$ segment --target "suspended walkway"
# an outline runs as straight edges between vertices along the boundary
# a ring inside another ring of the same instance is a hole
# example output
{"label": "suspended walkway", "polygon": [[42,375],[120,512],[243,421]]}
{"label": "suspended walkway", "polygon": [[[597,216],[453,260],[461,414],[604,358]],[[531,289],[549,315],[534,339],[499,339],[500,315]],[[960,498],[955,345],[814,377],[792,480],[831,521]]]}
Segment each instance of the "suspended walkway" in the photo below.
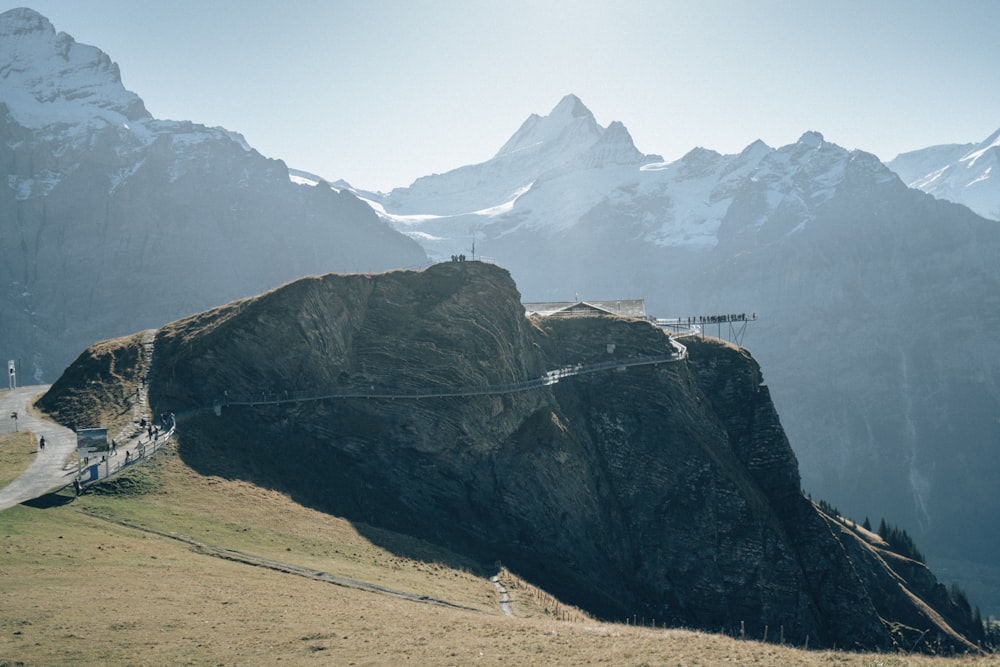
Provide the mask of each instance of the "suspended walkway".
{"label": "suspended walkway", "polygon": [[335,389],[317,392],[302,392],[264,393],[258,398],[247,397],[232,399],[228,397],[215,403],[216,414],[221,413],[221,408],[231,406],[247,406],[251,407],[336,399],[380,399],[403,400],[505,395],[533,390],[553,385],[568,377],[639,366],[654,365],[681,361],[687,358],[687,349],[672,336],[669,340],[675,351],[669,354],[646,356],[588,364],[575,364],[548,371],[539,377],[511,383],[481,386],[448,388],[436,387],[423,390]]}

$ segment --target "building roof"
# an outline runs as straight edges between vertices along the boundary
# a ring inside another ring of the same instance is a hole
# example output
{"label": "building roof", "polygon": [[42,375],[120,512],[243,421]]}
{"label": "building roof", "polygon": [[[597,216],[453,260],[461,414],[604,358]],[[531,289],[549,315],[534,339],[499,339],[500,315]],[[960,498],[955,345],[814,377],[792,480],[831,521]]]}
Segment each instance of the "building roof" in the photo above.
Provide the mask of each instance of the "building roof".
{"label": "building roof", "polygon": [[523,303],[527,314],[548,317],[554,316],[559,317],[597,315],[609,315],[633,318],[646,318],[644,299],[619,299],[617,300],[558,302],[541,302]]}

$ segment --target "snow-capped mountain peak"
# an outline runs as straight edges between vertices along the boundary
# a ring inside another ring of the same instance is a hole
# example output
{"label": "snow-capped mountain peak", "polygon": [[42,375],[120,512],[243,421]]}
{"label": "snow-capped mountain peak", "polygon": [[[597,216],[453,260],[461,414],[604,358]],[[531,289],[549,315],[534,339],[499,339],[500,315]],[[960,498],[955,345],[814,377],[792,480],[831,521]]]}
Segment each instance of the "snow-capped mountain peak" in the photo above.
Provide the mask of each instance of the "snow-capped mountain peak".
{"label": "snow-capped mountain peak", "polygon": [[593,119],[593,114],[575,94],[568,94],[563,97],[550,114],[550,118],[558,118],[562,117],[575,118],[588,118]]}
{"label": "snow-capped mountain peak", "polygon": [[644,156],[635,146],[632,137],[621,121],[613,121],[603,132],[596,142],[578,159],[576,166],[584,168],[595,168],[611,165],[636,165],[645,162],[662,161],[662,157],[655,155]]}
{"label": "snow-capped mountain peak", "polygon": [[572,94],[563,97],[547,116],[532,114],[489,161],[458,168],[449,172],[419,178],[410,187],[394,189],[388,196],[378,193],[358,193],[394,221],[404,220],[407,228],[412,226],[412,214],[436,216],[457,216],[497,210],[506,207],[540,181],[550,181],[578,171],[627,168],[637,172],[642,163],[662,161],[660,156],[643,154],[637,150],[630,134],[621,122],[613,122],[606,128],[601,126],[579,98]]}
{"label": "snow-capped mountain peak", "polygon": [[1000,128],[984,140],[975,144],[953,144],[934,146],[901,154],[886,164],[910,187],[919,189],[936,197],[965,205],[983,217],[1000,221]]}
{"label": "snow-capped mountain peak", "polygon": [[992,149],[1000,149],[1000,128],[989,137],[978,145],[970,152],[958,160],[966,165],[969,168],[974,168],[978,160],[983,157],[986,153]]}
{"label": "snow-capped mountain peak", "polygon": [[[624,124],[615,120],[604,129],[576,96],[564,96],[548,116],[531,115],[492,160],[417,180],[411,187],[394,190],[388,197],[362,193],[394,227],[418,240],[430,255],[445,257],[462,249],[476,229],[484,245],[523,234],[549,239],[574,234],[597,219],[613,214],[632,237],[658,247],[712,248],[726,235],[749,233],[775,240],[800,231],[820,217],[822,207],[837,195],[849,172],[879,183],[897,177],[870,154],[843,149],[815,131],[805,132],[797,142],[775,149],[758,139],[735,156],[697,147],[678,160],[667,164],[658,156],[640,154]],[[738,200],[741,213],[724,226],[730,207]],[[781,224],[769,224],[777,212]]]}
{"label": "snow-capped mountain peak", "polygon": [[17,8],[0,14],[0,101],[21,126],[38,129],[49,125],[90,123],[97,119],[116,125],[151,118],[141,99],[122,85],[119,69],[106,53],[95,47],[78,43],[68,34],[56,31],[48,19],[31,9]]}
{"label": "snow-capped mountain peak", "polygon": [[496,154],[497,158],[523,152],[536,152],[556,148],[561,150],[576,145],[581,145],[585,148],[599,139],[603,131],[590,111],[575,95],[570,94],[561,99],[549,115],[541,117],[533,113]]}

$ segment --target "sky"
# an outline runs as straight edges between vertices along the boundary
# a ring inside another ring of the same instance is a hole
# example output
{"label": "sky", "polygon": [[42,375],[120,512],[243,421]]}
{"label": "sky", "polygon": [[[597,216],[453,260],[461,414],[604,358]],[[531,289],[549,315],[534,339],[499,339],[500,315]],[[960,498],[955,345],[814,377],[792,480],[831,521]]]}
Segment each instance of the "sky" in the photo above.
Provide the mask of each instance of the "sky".
{"label": "sky", "polygon": [[125,86],[139,95],[156,118],[192,121],[239,132],[261,153],[332,181],[343,179],[360,188],[385,191],[410,184],[415,178],[489,160],[531,114],[547,115],[565,94],[576,94],[604,126],[618,119],[628,128],[638,149],[673,161],[697,146],[734,154],[758,138],[776,148],[796,141],[806,131],[815,130],[842,147],[869,151],[888,161],[899,153],[938,144],[980,142],[1000,127],[1000,52],[995,31],[1000,22],[1000,0],[610,0],[158,0],[0,0],[0,12],[19,6],[30,6],[79,42],[99,47],[118,63]]}

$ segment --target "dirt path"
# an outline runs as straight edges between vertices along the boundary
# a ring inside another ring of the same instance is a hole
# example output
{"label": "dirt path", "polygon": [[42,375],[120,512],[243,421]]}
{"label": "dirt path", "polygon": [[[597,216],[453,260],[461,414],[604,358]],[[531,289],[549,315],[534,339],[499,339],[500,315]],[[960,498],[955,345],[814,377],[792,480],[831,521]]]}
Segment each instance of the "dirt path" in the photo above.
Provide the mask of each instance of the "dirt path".
{"label": "dirt path", "polygon": [[498,593],[500,606],[504,614],[508,616],[513,616],[513,612],[511,607],[508,593],[505,586],[499,581],[498,575],[494,575],[491,580]]}
{"label": "dirt path", "polygon": [[[77,433],[54,422],[32,416],[28,412],[28,406],[39,396],[45,393],[52,385],[36,385],[0,392],[0,416],[8,419],[13,411],[18,413],[18,431],[32,431],[37,440],[44,436],[46,444],[44,450],[38,450],[36,460],[15,480],[0,490],[0,511],[38,497],[49,491],[71,484],[78,470],[70,460],[77,447]],[[171,437],[173,429],[172,419],[167,431],[153,434],[138,427],[141,420],[151,423],[148,405],[148,377],[144,377],[140,386],[136,388],[136,398],[133,409],[133,422],[116,435],[118,446],[114,455],[108,454],[103,462],[98,459],[91,461],[84,470],[83,481],[88,484],[89,465],[96,465],[100,480],[118,474],[125,468],[125,459],[131,464],[151,455]],[[148,359],[152,358],[156,330],[143,331],[143,345]]]}
{"label": "dirt path", "polygon": [[0,511],[38,497],[55,488],[60,488],[72,482],[76,469],[73,465],[67,466],[76,446],[76,434],[71,430],[53,422],[29,415],[28,407],[35,399],[49,389],[49,385],[34,385],[0,393],[0,415],[9,419],[11,412],[17,412],[18,431],[32,431],[37,441],[44,436],[46,445],[44,450],[38,450],[35,461],[15,480],[0,490]]}
{"label": "dirt path", "polygon": [[426,596],[404,592],[357,580],[337,576],[324,572],[233,550],[205,544],[184,536],[134,524],[128,521],[117,519],[86,510],[80,510],[88,516],[129,528],[188,544],[198,552],[211,556],[308,578],[336,585],[403,598],[411,601],[444,606],[483,614],[482,610]]}

